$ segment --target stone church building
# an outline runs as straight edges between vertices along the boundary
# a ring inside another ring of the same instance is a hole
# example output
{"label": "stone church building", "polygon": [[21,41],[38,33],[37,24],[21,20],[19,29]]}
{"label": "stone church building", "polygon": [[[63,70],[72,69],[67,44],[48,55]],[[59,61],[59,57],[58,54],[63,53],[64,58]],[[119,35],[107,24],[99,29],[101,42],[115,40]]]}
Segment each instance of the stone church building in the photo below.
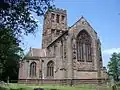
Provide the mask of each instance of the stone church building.
{"label": "stone church building", "polygon": [[21,83],[45,83],[49,84],[50,83],[55,84],[53,83],[62,84],[70,84],[72,81],[72,84],[87,83],[95,83],[102,82],[107,79],[107,74],[106,70],[103,66],[103,63],[101,53],[101,44],[96,31],[94,30],[84,17],[82,17],[70,27],[68,26],[67,21],[67,14],[66,10],[55,8],[56,9],[48,10],[44,16],[44,21],[42,39],[42,48],[31,48],[28,53],[20,63],[19,74],[19,78],[18,82]]}

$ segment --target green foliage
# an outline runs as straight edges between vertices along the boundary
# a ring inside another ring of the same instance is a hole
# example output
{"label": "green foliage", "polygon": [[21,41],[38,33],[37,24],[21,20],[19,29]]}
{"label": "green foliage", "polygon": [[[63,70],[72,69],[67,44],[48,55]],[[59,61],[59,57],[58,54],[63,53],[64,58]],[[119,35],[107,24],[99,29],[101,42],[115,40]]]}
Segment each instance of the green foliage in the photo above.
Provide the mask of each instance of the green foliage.
{"label": "green foliage", "polygon": [[10,29],[0,28],[0,66],[1,64],[0,72],[1,70],[0,74],[0,78],[4,80],[7,79],[8,75],[11,79],[15,78],[13,79],[17,79],[19,65],[18,65],[20,58],[21,60],[23,55],[23,51],[19,46],[19,42],[14,36],[12,33],[12,30]]}
{"label": "green foliage", "polygon": [[[96,90],[96,84],[95,86],[91,85],[82,85],[84,84],[77,86],[71,86],[73,87],[69,86],[65,85],[66,86],[58,85],[36,85],[30,84],[32,85],[27,84],[29,85],[21,84],[11,84],[7,87],[5,88],[7,88],[11,90],[11,89],[16,90],[20,90],[21,87],[23,90],[34,90],[34,88],[44,88],[44,90]],[[109,90],[107,89],[106,89],[104,90]]]}
{"label": "green foliage", "polygon": [[34,18],[34,17],[30,14],[35,13],[39,16],[43,15],[48,8],[51,8],[51,4],[52,0],[0,0],[0,80],[7,80],[8,76],[9,76],[10,79],[17,79],[19,66],[19,60],[21,60],[23,56],[23,51],[19,45],[20,44],[22,40],[21,38],[23,35],[27,35],[31,33],[34,34],[36,30],[37,24],[37,23]]}
{"label": "green foliage", "polygon": [[[39,16],[43,15],[48,8],[51,8],[51,4],[49,4],[53,1],[51,0],[2,0],[3,2],[2,4],[1,2],[0,11],[0,27],[3,27],[12,29],[15,36],[17,36],[17,38],[18,38],[24,34],[26,35],[30,33],[34,33],[36,29],[37,25],[37,23],[34,18],[34,17],[30,14],[34,12],[35,13]],[[3,7],[7,6],[6,7],[6,8]]]}
{"label": "green foliage", "polygon": [[115,81],[119,81],[120,73],[120,53],[113,53],[111,58],[110,59],[109,63],[108,64],[108,70],[109,68],[108,73],[111,77],[112,76]]}
{"label": "green foliage", "polygon": [[[5,87],[5,90],[34,90],[34,88],[44,88],[44,90],[111,90],[111,87],[107,86],[103,85],[105,86],[100,86],[93,84],[94,85],[89,84],[85,84],[75,85],[71,87],[72,86],[63,85],[65,86],[59,85],[49,85],[51,84],[47,85],[43,85],[45,84],[40,85],[36,85],[30,84],[31,85],[27,84],[28,85],[22,84],[9,84],[8,86],[2,86],[3,89]],[[117,86],[117,90],[119,90],[120,88],[120,87]],[[2,90],[1,87],[0,90]]]}

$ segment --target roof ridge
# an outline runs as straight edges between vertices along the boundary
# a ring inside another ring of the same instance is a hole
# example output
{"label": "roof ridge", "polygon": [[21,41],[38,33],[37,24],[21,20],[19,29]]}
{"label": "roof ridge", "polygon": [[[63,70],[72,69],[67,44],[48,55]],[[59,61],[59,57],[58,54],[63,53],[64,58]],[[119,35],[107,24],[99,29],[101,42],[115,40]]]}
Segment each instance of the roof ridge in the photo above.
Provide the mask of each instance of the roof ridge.
{"label": "roof ridge", "polygon": [[48,47],[52,44],[62,36],[67,32],[69,31],[67,29],[65,32],[58,37],[47,46]]}

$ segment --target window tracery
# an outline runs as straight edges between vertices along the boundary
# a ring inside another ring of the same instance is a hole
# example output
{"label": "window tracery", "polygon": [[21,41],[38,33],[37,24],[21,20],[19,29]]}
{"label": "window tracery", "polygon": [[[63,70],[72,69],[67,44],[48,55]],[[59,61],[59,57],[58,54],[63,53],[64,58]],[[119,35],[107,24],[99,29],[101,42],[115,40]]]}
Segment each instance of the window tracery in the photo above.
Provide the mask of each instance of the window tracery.
{"label": "window tracery", "polygon": [[53,61],[49,61],[47,65],[47,76],[49,77],[53,77],[54,75],[54,62]]}
{"label": "window tracery", "polygon": [[36,64],[37,66],[36,62],[32,62],[30,65],[30,77],[36,77]]}
{"label": "window tracery", "polygon": [[85,62],[86,61],[87,62],[91,62],[92,61],[91,50],[91,38],[89,34],[84,30],[80,32],[77,37],[77,60],[81,62]]}

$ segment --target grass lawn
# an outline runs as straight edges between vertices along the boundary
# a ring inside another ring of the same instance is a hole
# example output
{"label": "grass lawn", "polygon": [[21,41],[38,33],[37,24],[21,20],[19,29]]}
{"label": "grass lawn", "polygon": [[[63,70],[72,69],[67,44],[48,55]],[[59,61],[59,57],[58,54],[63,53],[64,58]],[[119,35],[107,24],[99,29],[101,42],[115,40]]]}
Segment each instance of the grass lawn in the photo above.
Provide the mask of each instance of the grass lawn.
{"label": "grass lawn", "polygon": [[[34,88],[44,88],[44,90],[98,90],[96,86],[97,85],[84,85],[74,86],[70,87],[72,86],[67,86],[53,85],[32,85],[18,84],[11,84],[7,85],[3,85],[2,87],[7,89],[1,89],[0,87],[0,90],[34,90]],[[111,90],[111,88],[110,87],[106,87],[103,89],[99,89],[102,90]],[[120,86],[119,88],[116,90],[120,90]]]}

